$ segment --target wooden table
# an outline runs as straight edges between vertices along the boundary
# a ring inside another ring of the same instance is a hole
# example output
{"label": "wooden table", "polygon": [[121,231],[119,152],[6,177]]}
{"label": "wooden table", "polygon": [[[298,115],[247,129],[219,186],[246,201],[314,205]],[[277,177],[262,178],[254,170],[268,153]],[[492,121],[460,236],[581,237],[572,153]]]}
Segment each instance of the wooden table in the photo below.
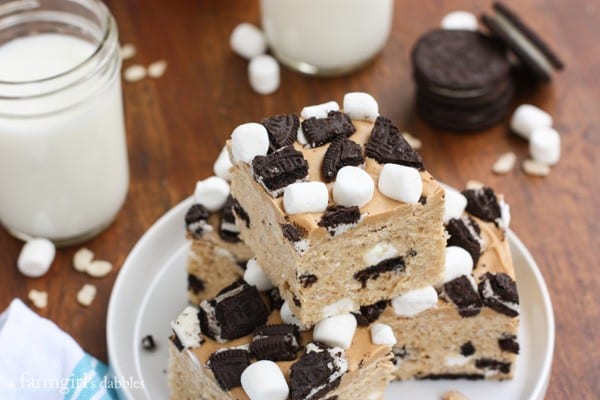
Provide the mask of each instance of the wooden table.
{"label": "wooden table", "polygon": [[250,89],[246,76],[247,61],[233,54],[227,42],[233,26],[243,21],[259,22],[257,2],[180,0],[172,2],[159,1],[107,1],[119,24],[121,41],[135,43],[139,54],[124,66],[164,59],[170,64],[163,78],[124,84],[131,181],[128,199],[113,226],[86,244],[100,258],[111,260],[117,268],[106,278],[93,281],[99,293],[91,308],[82,308],[74,299],[79,288],[92,279],[74,271],[70,263],[77,247],[60,249],[51,271],[43,278],[29,279],[17,273],[16,262],[22,243],[0,230],[0,309],[4,309],[15,296],[25,299],[30,289],[49,291],[49,307],[39,311],[74,337],[89,353],[107,361],[105,330],[106,313],[111,289],[119,269],[134,244],[159,216],[192,193],[196,180],[212,174],[213,161],[235,125],[275,114],[299,110],[305,105],[341,99],[347,91],[368,91],[378,99],[382,113],[423,141],[421,153],[429,170],[439,179],[461,188],[469,178],[479,180],[506,194],[512,210],[512,229],[525,243],[537,261],[549,287],[555,311],[557,340],[548,399],[600,399],[600,281],[599,274],[600,225],[598,211],[600,204],[600,49],[598,45],[600,4],[594,0],[579,1],[575,7],[564,1],[533,0],[514,2],[513,6],[551,42],[567,62],[567,69],[550,85],[521,88],[515,104],[526,102],[541,106],[552,114],[563,141],[561,161],[547,178],[530,177],[519,168],[505,176],[493,175],[490,167],[500,153],[514,150],[520,163],[528,154],[528,143],[508,133],[507,119],[485,133],[461,135],[433,130],[414,114],[413,87],[408,59],[411,46],[420,34],[437,25],[444,13],[458,8],[479,12],[492,6],[478,1],[396,1],[393,32],[383,52],[367,68],[349,76],[332,79],[309,78],[283,68],[280,89],[272,96],[259,96]]}

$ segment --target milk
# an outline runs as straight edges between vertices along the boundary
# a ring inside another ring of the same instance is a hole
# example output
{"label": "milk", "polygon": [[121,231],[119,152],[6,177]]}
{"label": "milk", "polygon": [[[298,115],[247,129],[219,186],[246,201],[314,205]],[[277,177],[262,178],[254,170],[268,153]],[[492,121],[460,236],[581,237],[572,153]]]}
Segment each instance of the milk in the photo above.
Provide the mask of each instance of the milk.
{"label": "milk", "polygon": [[262,23],[269,45],[276,56],[284,63],[308,73],[329,74],[351,70],[371,59],[384,45],[389,35],[392,21],[393,0],[261,0],[261,13]]}
{"label": "milk", "polygon": [[[16,39],[0,46],[0,81],[20,82],[43,79],[36,83],[0,86],[13,96],[33,94],[41,88],[46,89],[61,79],[42,80],[60,74],[88,79],[82,84],[58,91],[52,95],[24,100],[0,100],[0,222],[18,236],[42,236],[58,242],[69,241],[96,233],[112,221],[125,199],[128,186],[128,169],[118,59],[111,64],[116,64],[117,73],[89,75],[98,61],[91,57],[97,47],[81,39],[59,34],[40,34]],[[85,61],[83,68],[72,70]]]}

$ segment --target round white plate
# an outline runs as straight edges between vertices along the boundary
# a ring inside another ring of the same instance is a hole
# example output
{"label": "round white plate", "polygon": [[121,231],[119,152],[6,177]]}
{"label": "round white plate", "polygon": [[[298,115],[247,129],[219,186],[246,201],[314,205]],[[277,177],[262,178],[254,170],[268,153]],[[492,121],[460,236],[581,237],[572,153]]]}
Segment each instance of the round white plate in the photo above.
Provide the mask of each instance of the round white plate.
{"label": "round white plate", "polygon": [[[188,249],[184,233],[184,214],[192,203],[190,198],[176,206],[157,221],[144,235],[135,246],[127,258],[115,283],[109,304],[107,326],[107,340],[110,366],[117,382],[121,385],[120,397],[130,399],[168,399],[169,395],[166,372],[168,359],[168,337],[170,333],[170,322],[187,304],[187,284],[185,263]],[[413,381],[392,383],[386,393],[386,400],[403,399],[439,400],[446,390],[459,390],[471,399],[502,400],[542,400],[549,381],[554,345],[554,319],[550,298],[543,278],[533,258],[519,239],[509,230],[508,237],[510,242],[521,302],[521,321],[519,333],[521,352],[517,361],[515,379],[503,382],[458,380],[454,381]],[[156,351],[149,352],[142,349],[140,340],[149,333],[158,344]]]}

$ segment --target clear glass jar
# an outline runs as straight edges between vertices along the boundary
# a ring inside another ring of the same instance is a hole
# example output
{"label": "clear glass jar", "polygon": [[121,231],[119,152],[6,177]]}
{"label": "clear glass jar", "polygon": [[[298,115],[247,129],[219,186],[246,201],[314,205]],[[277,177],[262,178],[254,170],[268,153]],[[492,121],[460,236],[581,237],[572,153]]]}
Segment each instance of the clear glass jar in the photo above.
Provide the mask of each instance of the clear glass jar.
{"label": "clear glass jar", "polygon": [[126,198],[129,178],[120,75],[121,63],[116,22],[106,7],[100,0],[16,0],[0,2],[0,221],[13,235],[26,240],[31,237],[45,237],[60,245],[72,244],[86,240],[100,232],[112,222]]}

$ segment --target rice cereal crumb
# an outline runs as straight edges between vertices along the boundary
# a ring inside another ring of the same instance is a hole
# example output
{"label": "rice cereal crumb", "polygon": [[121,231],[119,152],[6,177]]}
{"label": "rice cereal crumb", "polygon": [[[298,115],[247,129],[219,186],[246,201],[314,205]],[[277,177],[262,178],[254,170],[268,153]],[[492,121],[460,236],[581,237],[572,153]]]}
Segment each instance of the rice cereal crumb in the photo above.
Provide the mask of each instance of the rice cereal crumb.
{"label": "rice cereal crumb", "polygon": [[46,308],[48,300],[48,293],[44,291],[40,291],[33,289],[28,293],[28,298],[36,308],[41,309]]}
{"label": "rice cereal crumb", "polygon": [[444,393],[442,400],[469,400],[469,398],[460,392],[456,390],[452,390]]}

